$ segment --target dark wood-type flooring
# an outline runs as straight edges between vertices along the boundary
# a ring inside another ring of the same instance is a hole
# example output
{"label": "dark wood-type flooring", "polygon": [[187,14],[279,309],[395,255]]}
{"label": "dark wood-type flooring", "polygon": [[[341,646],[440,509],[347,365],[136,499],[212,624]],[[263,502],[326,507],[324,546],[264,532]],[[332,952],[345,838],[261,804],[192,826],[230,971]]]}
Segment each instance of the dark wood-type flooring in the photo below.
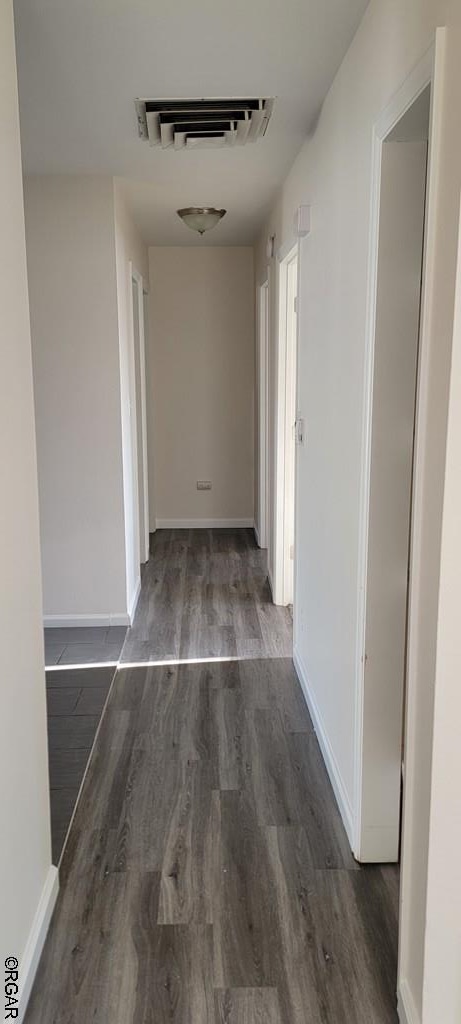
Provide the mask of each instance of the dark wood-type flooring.
{"label": "dark wood-type flooring", "polygon": [[292,656],[292,620],[289,609],[273,606],[267,574],[266,553],[257,547],[252,529],[228,529],[178,530],[166,529],[157,531],[151,538],[151,556],[143,571],[141,593],[133,625],[128,632],[121,658],[122,662],[131,662],[216,657],[259,658]]}
{"label": "dark wood-type flooring", "polygon": [[395,1024],[398,874],[394,867],[359,868],[352,857],[301,692],[290,659],[118,668],[61,865],[61,891],[26,1017],[27,1024],[339,1024]]}
{"label": "dark wood-type flooring", "polygon": [[[252,530],[161,530],[151,536],[150,560],[142,570],[142,586],[135,621],[128,633],[126,627],[76,627],[46,628],[44,632],[47,679],[52,847],[53,863],[59,862],[102,710],[116,666],[122,655],[124,662],[216,657],[257,657],[290,656],[292,648],[292,619],[288,609],[274,607],[267,578],[266,553],[257,548]],[[91,668],[98,663],[108,663],[109,669]]]}

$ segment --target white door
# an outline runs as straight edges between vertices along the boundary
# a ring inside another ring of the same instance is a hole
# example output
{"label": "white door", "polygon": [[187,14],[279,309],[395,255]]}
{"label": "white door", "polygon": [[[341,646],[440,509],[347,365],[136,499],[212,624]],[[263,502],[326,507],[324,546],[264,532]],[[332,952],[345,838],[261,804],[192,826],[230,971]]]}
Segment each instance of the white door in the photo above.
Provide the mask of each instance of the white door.
{"label": "white door", "polygon": [[289,262],[287,269],[287,324],[286,369],[285,424],[285,482],[284,487],[285,497],[284,532],[284,590],[285,604],[293,604],[294,576],[295,516],[295,460],[296,456],[295,435],[296,401],[297,351],[297,284],[298,262],[296,257]]}
{"label": "white door", "polygon": [[149,509],[148,486],[147,433],[146,392],[145,338],[144,325],[144,305],[143,282],[141,276],[133,269],[132,276],[132,298],[136,407],[136,432],[139,528],[140,559],[143,564],[149,557]]}
{"label": "white door", "polygon": [[403,709],[406,657],[407,604],[415,414],[421,293],[427,153],[426,141],[398,142],[383,143],[382,154],[376,316],[373,380],[365,633],[361,819],[359,857],[361,861],[396,861],[399,855]]}
{"label": "white door", "polygon": [[268,331],[269,319],[269,286],[267,280],[258,289],[259,338],[258,347],[258,429],[259,433],[258,456],[258,520],[257,524],[259,544],[261,548],[268,548],[268,399],[269,359]]}

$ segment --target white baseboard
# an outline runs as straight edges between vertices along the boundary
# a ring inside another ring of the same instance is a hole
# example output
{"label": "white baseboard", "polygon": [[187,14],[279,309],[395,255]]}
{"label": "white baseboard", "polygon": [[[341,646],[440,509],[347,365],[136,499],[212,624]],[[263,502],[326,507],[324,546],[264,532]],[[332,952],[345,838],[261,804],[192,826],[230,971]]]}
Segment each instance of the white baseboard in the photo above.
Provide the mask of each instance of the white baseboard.
{"label": "white baseboard", "polygon": [[258,528],[256,521],[254,521],[253,526],[256,542],[258,547],[261,548],[261,546]]}
{"label": "white baseboard", "polygon": [[405,978],[400,982],[397,1003],[397,1010],[400,1024],[421,1024],[421,1019],[417,1011],[412,994],[409,988],[407,980]]}
{"label": "white baseboard", "polygon": [[218,528],[250,528],[254,527],[254,520],[249,518],[238,518],[234,519],[218,518],[212,519],[156,519],[156,525],[157,529],[164,529],[168,528],[175,529],[195,529]]}
{"label": "white baseboard", "polygon": [[19,973],[20,991],[18,1021],[23,1021],[35,976],[41,955],[59,890],[59,878],[58,869],[54,866],[50,866],[47,877],[24,952],[20,959],[19,966]]}
{"label": "white baseboard", "polygon": [[44,627],[49,628],[74,627],[99,627],[122,626],[131,626],[131,621],[129,613],[108,613],[106,614],[72,615],[45,615],[43,618]]}
{"label": "white baseboard", "polygon": [[336,759],[322,721],[318,707],[309,685],[306,669],[298,650],[294,647],[293,654],[293,661],[308,707],[327,770],[351,848],[353,851],[353,819],[352,810]]}
{"label": "white baseboard", "polygon": [[134,618],[140,594],[141,590],[141,577],[138,577],[136,586],[135,591],[132,598],[130,607],[129,612],[129,620],[128,625],[132,625]]}

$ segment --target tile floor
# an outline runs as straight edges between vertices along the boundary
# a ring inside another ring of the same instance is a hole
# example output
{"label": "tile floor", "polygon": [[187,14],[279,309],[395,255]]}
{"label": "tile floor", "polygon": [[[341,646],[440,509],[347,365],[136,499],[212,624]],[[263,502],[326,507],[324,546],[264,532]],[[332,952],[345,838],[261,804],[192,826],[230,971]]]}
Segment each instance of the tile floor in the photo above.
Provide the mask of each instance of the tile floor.
{"label": "tile floor", "polygon": [[104,662],[118,662],[127,631],[125,626],[114,626],[112,627],[86,627],[46,628],[44,632],[45,640],[45,661],[46,667],[58,665],[76,665]]}
{"label": "tile floor", "polygon": [[116,670],[115,665],[107,667],[53,670],[46,673],[50,791],[53,864],[58,864],[62,850],[108,693]]}

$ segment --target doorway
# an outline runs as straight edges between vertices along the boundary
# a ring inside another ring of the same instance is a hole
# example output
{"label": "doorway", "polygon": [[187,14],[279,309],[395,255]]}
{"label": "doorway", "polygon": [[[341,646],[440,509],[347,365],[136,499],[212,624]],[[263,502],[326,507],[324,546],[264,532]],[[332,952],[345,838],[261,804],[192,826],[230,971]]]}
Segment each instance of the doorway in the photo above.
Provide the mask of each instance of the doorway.
{"label": "doorway", "polygon": [[141,564],[147,562],[149,555],[149,505],[148,480],[147,423],[146,380],[145,330],[144,313],[144,300],[143,279],[135,268],[131,266],[134,357],[136,409],[136,445],[138,496],[139,539]]}
{"label": "doorway", "polygon": [[276,431],[276,456],[274,490],[274,537],[273,592],[274,604],[293,605],[294,593],[296,448],[295,438],[297,378],[297,305],[298,283],[298,245],[294,244],[286,254],[279,257],[278,291],[279,301],[279,321],[277,355],[278,367],[275,415]]}
{"label": "doorway", "polygon": [[260,548],[268,548],[268,514],[269,510],[268,493],[269,484],[268,447],[268,421],[269,399],[268,389],[269,375],[269,283],[267,279],[258,289],[258,364],[257,368],[258,380],[258,485],[257,526],[256,530],[257,540]]}
{"label": "doorway", "polygon": [[411,552],[413,480],[417,410],[419,351],[426,207],[426,189],[431,90],[428,83],[379,141],[378,214],[377,219],[373,341],[369,380],[367,492],[365,513],[363,599],[359,654],[362,674],[362,736],[359,803],[360,810],[356,838],[356,855],[361,862],[397,862],[400,851],[401,794],[404,757],[403,734],[406,680],[408,608]]}

